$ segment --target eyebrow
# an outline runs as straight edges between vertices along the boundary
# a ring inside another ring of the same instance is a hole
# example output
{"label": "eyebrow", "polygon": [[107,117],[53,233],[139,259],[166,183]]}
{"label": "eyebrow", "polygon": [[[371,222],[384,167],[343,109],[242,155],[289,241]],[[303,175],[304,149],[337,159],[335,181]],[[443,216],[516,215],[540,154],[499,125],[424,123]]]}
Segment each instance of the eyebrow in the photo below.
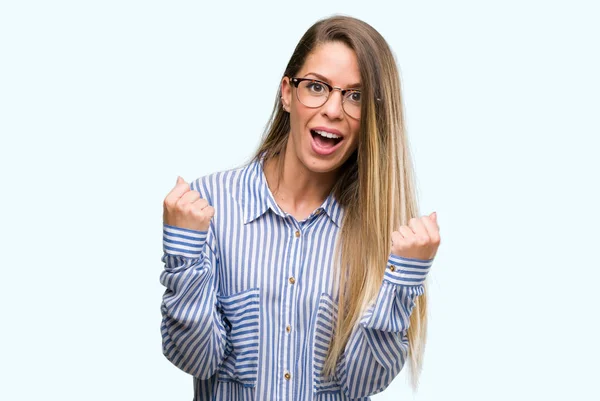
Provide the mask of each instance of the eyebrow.
{"label": "eyebrow", "polygon": [[[309,75],[313,75],[317,77],[319,79],[330,84],[331,84],[331,81],[329,79],[322,75],[314,72],[310,72],[304,75],[306,76],[303,77],[307,77]],[[346,88],[354,89],[354,88],[358,89],[361,88],[361,84],[360,83],[356,83],[354,84],[349,86]]]}

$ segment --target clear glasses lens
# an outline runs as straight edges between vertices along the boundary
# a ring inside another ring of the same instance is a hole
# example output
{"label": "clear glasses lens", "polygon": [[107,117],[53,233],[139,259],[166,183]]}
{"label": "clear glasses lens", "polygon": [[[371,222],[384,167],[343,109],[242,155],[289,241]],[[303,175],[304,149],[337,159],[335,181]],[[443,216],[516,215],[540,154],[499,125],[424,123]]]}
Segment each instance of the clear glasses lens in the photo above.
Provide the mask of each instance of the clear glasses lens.
{"label": "clear glasses lens", "polygon": [[[322,106],[328,99],[330,92],[328,87],[317,81],[301,81],[297,88],[297,96],[299,101],[307,107],[316,108]],[[342,105],[345,112],[350,116],[357,119],[360,118],[361,102],[361,95],[359,91],[350,91],[345,93],[344,99]]]}
{"label": "clear glasses lens", "polygon": [[357,91],[352,92],[346,92],[344,99],[343,105],[345,112],[349,115],[354,118],[360,118],[361,110],[361,93]]}

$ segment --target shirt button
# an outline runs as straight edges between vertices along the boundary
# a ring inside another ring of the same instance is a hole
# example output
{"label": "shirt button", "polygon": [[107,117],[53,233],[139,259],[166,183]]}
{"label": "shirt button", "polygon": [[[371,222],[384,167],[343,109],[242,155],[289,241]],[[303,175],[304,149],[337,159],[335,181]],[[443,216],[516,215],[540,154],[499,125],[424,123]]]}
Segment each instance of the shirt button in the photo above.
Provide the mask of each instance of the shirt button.
{"label": "shirt button", "polygon": [[289,278],[290,285],[291,284],[295,284],[296,281],[294,277],[293,276]]}
{"label": "shirt button", "polygon": [[296,230],[295,235],[297,238],[300,237],[300,233],[301,232],[297,231]]}
{"label": "shirt button", "polygon": [[320,208],[319,210],[318,208],[315,213],[317,215],[319,215],[321,212]]}
{"label": "shirt button", "polygon": [[286,380],[290,380],[291,378],[291,374],[288,372],[287,371],[284,375],[284,376]]}
{"label": "shirt button", "polygon": [[393,272],[395,271],[395,266],[393,265],[389,265],[390,270]]}
{"label": "shirt button", "polygon": [[286,332],[289,333],[291,332],[291,327],[292,326],[288,325],[286,327]]}

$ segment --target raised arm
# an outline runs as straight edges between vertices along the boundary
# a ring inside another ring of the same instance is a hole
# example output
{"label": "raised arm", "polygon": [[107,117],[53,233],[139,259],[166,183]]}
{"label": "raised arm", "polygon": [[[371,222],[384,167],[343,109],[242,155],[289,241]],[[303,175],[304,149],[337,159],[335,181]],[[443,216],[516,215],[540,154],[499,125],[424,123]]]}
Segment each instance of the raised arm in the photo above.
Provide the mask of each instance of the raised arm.
{"label": "raised arm", "polygon": [[164,268],[160,276],[160,283],[166,287],[161,306],[162,319],[161,328],[163,355],[178,368],[198,378],[206,379],[213,375],[231,348],[221,313],[216,308],[217,281],[215,276],[218,266],[218,260],[207,239],[214,210],[195,188],[191,189],[183,179],[179,178],[177,184],[165,199],[163,221],[163,258]]}
{"label": "raised arm", "polygon": [[410,219],[409,224],[401,226],[398,231],[392,232],[392,248],[388,258],[383,281],[375,303],[368,308],[353,331],[337,366],[337,372],[342,388],[350,398],[361,398],[377,393],[385,389],[397,375],[405,364],[409,349],[408,333],[410,318],[417,297],[423,294],[425,281],[440,243],[439,227],[437,223],[437,215],[434,211],[431,215]]}
{"label": "raised arm", "polygon": [[433,260],[409,259],[390,254],[382,286],[375,303],[367,310],[351,335],[337,367],[337,375],[343,390],[349,398],[354,399],[369,396],[384,390],[400,372],[406,362],[409,346],[407,335],[411,314],[416,298],[423,293],[424,288],[423,284]]}

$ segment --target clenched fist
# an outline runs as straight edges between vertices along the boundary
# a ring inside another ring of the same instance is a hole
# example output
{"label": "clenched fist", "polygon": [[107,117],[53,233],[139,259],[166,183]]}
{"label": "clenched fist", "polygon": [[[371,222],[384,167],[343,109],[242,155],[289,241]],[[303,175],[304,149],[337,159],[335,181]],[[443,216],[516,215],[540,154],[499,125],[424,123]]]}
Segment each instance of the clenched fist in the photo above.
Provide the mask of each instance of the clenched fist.
{"label": "clenched fist", "polygon": [[437,223],[437,216],[435,212],[427,216],[423,216],[419,218],[410,218],[408,226],[404,225],[399,228],[399,231],[394,231],[391,236],[392,240],[391,252],[398,256],[426,260],[434,258],[440,243],[439,227]]}
{"label": "clenched fist", "polygon": [[201,198],[199,192],[194,190],[190,190],[190,185],[178,176],[176,185],[169,193],[164,200],[163,217],[163,223],[168,225],[200,231],[207,231],[211,220],[215,213],[214,208],[208,204],[207,200]]}

